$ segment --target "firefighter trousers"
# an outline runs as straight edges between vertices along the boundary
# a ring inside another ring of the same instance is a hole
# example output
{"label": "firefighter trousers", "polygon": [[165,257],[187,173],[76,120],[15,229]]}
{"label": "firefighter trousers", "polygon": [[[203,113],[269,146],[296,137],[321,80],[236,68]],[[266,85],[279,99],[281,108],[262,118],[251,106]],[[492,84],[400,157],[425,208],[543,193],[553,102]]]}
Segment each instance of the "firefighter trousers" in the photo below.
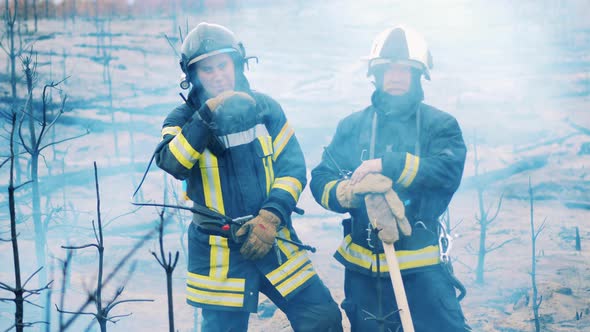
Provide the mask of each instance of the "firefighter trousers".
{"label": "firefighter trousers", "polygon": [[[260,291],[266,295],[277,307],[285,313],[290,322],[291,326],[295,332],[315,332],[319,331],[334,332],[342,332],[342,319],[340,310],[332,298],[330,293],[323,283],[320,279],[315,279],[315,281],[292,297],[288,301],[283,298],[264,276],[260,276],[261,284]],[[202,311],[203,318],[202,327],[202,332],[236,332],[247,331],[250,313],[242,311],[228,311],[207,309],[203,308]]]}
{"label": "firefighter trousers", "polygon": [[[460,304],[456,297],[455,290],[448,276],[441,265],[438,265],[424,270],[406,274],[402,277],[410,311],[414,326],[416,332],[454,332],[471,331],[465,320]],[[402,331],[392,285],[389,277],[378,278],[347,269],[345,269],[345,298],[342,305],[351,324],[351,332],[380,331],[380,319],[385,325],[384,331]],[[379,306],[378,293],[381,294],[381,306]]]}

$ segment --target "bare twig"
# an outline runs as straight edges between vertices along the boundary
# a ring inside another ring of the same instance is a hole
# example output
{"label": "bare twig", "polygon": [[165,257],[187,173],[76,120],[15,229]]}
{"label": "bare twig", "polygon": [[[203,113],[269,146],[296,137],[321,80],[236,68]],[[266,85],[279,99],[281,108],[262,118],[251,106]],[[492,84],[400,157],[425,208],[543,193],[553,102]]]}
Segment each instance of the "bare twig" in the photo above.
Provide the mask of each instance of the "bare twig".
{"label": "bare twig", "polygon": [[536,332],[540,332],[541,330],[539,316],[539,308],[542,302],[542,295],[539,299],[538,295],[538,291],[536,281],[536,241],[538,236],[545,226],[546,218],[540,227],[535,231],[534,218],[534,196],[530,176],[529,179],[529,188],[530,210],[531,239],[531,253],[532,259],[531,280],[533,292],[533,301],[532,305],[534,317],[535,329]]}
{"label": "bare twig", "polygon": [[[163,237],[163,233],[165,221],[164,217],[165,209],[162,209],[159,214],[160,221],[159,226],[159,250],[160,248],[159,257],[153,250],[151,253],[155,258],[160,265],[165,271],[167,284],[168,311],[169,327],[169,331],[174,332],[174,319],[173,300],[172,279],[172,275],[175,268],[178,262],[179,256],[179,251],[176,252],[173,260],[172,255],[169,251],[167,257],[164,251]],[[166,189],[163,196],[166,197]]]}
{"label": "bare twig", "polygon": [[490,245],[486,250],[487,253],[489,253],[501,248],[505,245],[513,241],[515,239],[513,238],[511,239],[506,240],[499,244],[495,246],[494,247],[494,243],[490,244]]}
{"label": "bare twig", "polygon": [[[61,325],[62,330],[66,329],[79,317],[79,313],[89,314],[94,316],[100,327],[101,331],[106,331],[106,326],[107,322],[112,322],[113,317],[109,317],[110,310],[120,303],[133,302],[143,302],[152,300],[136,299],[115,301],[121,294],[124,288],[123,286],[119,287],[116,292],[113,299],[105,306],[102,298],[102,291],[114,276],[130,258],[157,230],[155,229],[143,237],[117,264],[112,272],[103,279],[104,263],[104,238],[102,230],[103,227],[100,209],[100,195],[98,178],[96,162],[94,162],[94,167],[97,208],[97,222],[92,221],[94,235],[96,243],[78,246],[64,246],[64,248],[71,249],[81,249],[89,247],[96,247],[99,254],[97,283],[96,288],[93,292],[89,293],[85,302],[75,311],[68,311],[58,308],[59,313],[66,313],[74,315],[70,319]],[[84,311],[90,303],[95,303],[97,309],[95,313],[85,313]],[[129,272],[128,277],[132,274],[135,265],[133,264]]]}
{"label": "bare twig", "polygon": [[500,197],[494,212],[490,213],[491,205],[486,208],[486,204],[484,198],[484,185],[480,182],[479,167],[480,161],[478,155],[477,135],[474,135],[474,164],[475,176],[477,180],[476,188],[478,201],[479,215],[475,214],[475,218],[480,227],[479,247],[477,255],[478,255],[478,259],[476,269],[476,283],[480,284],[484,284],[485,260],[487,254],[499,249],[514,239],[510,239],[505,241],[498,245],[493,244],[489,246],[486,245],[487,233],[488,228],[493,221],[496,220],[501,209],[503,200],[503,193]]}

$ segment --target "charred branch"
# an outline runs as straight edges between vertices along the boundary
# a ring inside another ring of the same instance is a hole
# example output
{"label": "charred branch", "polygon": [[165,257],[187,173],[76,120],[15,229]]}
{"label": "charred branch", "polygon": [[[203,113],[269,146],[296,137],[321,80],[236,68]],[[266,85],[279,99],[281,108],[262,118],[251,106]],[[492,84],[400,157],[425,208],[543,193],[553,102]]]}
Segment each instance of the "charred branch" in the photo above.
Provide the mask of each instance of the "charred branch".
{"label": "charred branch", "polygon": [[542,302],[542,297],[543,296],[539,297],[538,292],[536,281],[536,241],[538,237],[544,228],[546,224],[546,218],[543,222],[539,228],[535,230],[534,217],[534,196],[530,178],[529,179],[529,189],[530,211],[531,240],[531,255],[532,261],[531,274],[531,279],[533,295],[533,301],[532,306],[534,318],[535,330],[536,332],[540,332],[541,330],[539,315],[539,308]]}
{"label": "charred branch", "polygon": [[[70,319],[65,322],[59,324],[62,331],[70,327],[77,318],[82,315],[89,315],[93,316],[100,327],[101,331],[106,331],[106,326],[107,322],[113,322],[113,318],[118,318],[125,317],[125,315],[113,316],[109,316],[109,312],[116,306],[123,303],[134,302],[143,302],[154,301],[147,299],[139,299],[117,300],[124,290],[124,286],[119,287],[111,301],[103,301],[103,290],[105,287],[124,265],[128,262],[131,257],[157,230],[155,229],[144,236],[116,265],[112,272],[103,278],[104,270],[104,243],[103,228],[101,214],[101,203],[97,167],[94,161],[94,171],[96,198],[97,218],[97,222],[92,221],[93,231],[96,243],[92,243],[78,246],[62,246],[62,248],[70,250],[78,250],[93,247],[97,249],[99,255],[97,283],[95,290],[89,293],[85,302],[76,311],[64,310],[62,301],[62,308],[55,306],[60,314],[69,314],[73,315]],[[96,305],[96,312],[85,312],[86,308],[93,303]],[[134,264],[130,270],[124,283],[126,283],[134,269]]]}

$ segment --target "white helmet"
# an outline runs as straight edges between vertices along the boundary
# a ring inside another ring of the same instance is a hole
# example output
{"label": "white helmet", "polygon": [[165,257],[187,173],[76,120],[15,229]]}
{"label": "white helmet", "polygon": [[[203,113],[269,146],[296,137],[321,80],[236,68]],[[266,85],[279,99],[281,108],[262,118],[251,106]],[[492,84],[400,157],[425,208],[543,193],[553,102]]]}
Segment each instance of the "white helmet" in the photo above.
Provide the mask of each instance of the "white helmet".
{"label": "white helmet", "polygon": [[245,49],[242,43],[237,39],[232,31],[221,25],[203,22],[198,24],[195,28],[191,30],[182,43],[180,65],[183,74],[180,85],[184,89],[188,89],[189,73],[188,67],[208,57],[222,53],[230,53],[236,64],[243,71],[243,64],[246,59]]}
{"label": "white helmet", "polygon": [[408,65],[421,70],[426,79],[430,80],[430,70],[433,67],[431,54],[424,37],[414,30],[403,26],[395,26],[380,33],[375,39],[372,45],[370,55],[364,58],[369,61],[367,77],[374,74],[374,66],[389,63],[395,63]]}

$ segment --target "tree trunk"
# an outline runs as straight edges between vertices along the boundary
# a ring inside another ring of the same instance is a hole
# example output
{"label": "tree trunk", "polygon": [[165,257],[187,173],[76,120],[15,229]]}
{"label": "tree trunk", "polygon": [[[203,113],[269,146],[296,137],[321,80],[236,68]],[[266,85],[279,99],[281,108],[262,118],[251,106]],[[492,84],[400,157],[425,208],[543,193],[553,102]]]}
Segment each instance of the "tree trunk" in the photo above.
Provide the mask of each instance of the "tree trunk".
{"label": "tree trunk", "polygon": [[[32,208],[35,236],[35,250],[38,267],[45,267],[46,263],[45,259],[46,237],[45,230],[41,218],[41,197],[39,187],[39,175],[38,170],[40,153],[36,135],[33,103],[33,73],[29,66],[26,66],[25,73],[28,94],[27,99],[27,111],[29,115],[28,120],[30,138],[31,160],[30,178],[32,182]],[[39,288],[46,284],[46,270],[41,270],[39,274]]]}
{"label": "tree trunk", "polygon": [[37,1],[33,1],[33,6],[34,24],[34,32],[36,33],[38,30],[38,20],[37,5]]}
{"label": "tree trunk", "polygon": [[478,188],[478,198],[480,213],[480,222],[479,220],[480,228],[480,236],[478,256],[478,261],[476,269],[476,283],[483,285],[484,283],[484,272],[486,249],[486,244],[487,222],[488,224],[487,216],[484,205],[483,196],[483,189]]}
{"label": "tree trunk", "polygon": [[12,118],[12,125],[10,141],[11,158],[10,165],[10,180],[8,188],[10,217],[11,231],[11,240],[13,252],[13,259],[15,278],[15,304],[16,308],[15,313],[15,326],[17,332],[23,332],[24,303],[23,292],[21,285],[21,280],[20,263],[16,227],[16,216],[14,188],[14,162],[15,158],[14,149],[14,134],[16,126],[16,115],[14,112]]}
{"label": "tree trunk", "polygon": [[168,302],[168,310],[169,328],[169,332],[175,332],[174,325],[174,320],[173,299],[172,277],[172,271],[166,271],[167,286]]}

